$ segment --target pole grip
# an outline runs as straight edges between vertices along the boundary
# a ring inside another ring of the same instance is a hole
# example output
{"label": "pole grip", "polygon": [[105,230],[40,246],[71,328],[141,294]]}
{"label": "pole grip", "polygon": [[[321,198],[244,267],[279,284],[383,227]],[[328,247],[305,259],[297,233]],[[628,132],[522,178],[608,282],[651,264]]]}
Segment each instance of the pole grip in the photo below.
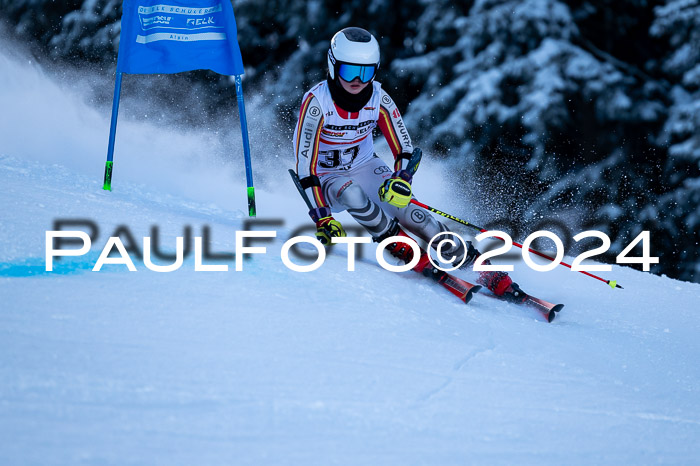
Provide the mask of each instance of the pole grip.
{"label": "pole grip", "polygon": [[422,150],[416,146],[413,151],[410,159],[406,169],[411,175],[411,176],[415,175],[421,161],[422,157]]}

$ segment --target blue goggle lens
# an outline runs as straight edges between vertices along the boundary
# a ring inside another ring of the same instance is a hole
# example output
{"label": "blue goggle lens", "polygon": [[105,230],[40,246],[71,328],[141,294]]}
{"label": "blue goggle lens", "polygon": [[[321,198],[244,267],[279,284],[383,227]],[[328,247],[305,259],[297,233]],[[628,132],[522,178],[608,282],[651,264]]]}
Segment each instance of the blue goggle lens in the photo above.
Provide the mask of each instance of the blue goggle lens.
{"label": "blue goggle lens", "polygon": [[362,83],[366,83],[372,80],[376,72],[376,65],[354,65],[341,63],[338,70],[339,77],[345,81],[350,82],[357,78],[359,78]]}

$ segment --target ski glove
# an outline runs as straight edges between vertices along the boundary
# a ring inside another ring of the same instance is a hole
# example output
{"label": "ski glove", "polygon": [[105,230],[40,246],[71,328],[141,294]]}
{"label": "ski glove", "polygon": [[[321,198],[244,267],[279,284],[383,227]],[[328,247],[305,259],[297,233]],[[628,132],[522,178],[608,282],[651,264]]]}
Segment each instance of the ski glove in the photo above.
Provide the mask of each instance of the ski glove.
{"label": "ski glove", "polygon": [[327,216],[318,220],[316,223],[317,228],[316,237],[318,241],[325,245],[329,245],[331,242],[331,238],[336,237],[345,237],[346,234],[341,224],[331,216]]}
{"label": "ski glove", "polygon": [[392,177],[384,181],[384,182],[379,189],[379,199],[394,206],[401,208],[405,207],[409,204],[412,197],[412,191],[411,186],[412,176],[407,170],[400,170],[393,173]]}

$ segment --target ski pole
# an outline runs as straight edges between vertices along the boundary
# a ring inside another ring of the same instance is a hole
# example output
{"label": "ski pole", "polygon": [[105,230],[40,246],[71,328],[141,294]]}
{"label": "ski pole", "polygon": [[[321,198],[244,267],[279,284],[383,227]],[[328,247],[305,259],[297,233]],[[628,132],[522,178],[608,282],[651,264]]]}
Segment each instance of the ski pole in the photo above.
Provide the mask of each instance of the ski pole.
{"label": "ski pole", "polygon": [[[410,203],[434,213],[437,214],[461,224],[477,230],[481,232],[487,232],[487,230],[445,212],[439,210],[420,202],[415,199],[411,199]],[[578,271],[581,273],[596,279],[605,283],[614,289],[623,287],[615,281],[607,280],[585,271]],[[541,252],[528,248],[528,251],[541,257],[554,261],[555,259]],[[571,265],[562,261],[560,264],[572,269]],[[522,245],[516,242],[513,242],[514,245],[522,249],[524,249]]]}
{"label": "ski pole", "polygon": [[290,168],[288,171],[298,191],[310,210],[314,209],[309,199],[302,186],[299,178],[295,171]]}

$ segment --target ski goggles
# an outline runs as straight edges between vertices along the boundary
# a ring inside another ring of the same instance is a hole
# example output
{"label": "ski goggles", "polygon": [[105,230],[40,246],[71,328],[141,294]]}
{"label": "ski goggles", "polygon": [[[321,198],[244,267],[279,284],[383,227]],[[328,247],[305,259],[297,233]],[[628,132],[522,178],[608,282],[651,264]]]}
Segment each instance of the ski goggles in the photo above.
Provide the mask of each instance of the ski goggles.
{"label": "ski goggles", "polygon": [[340,78],[347,82],[351,82],[358,77],[362,83],[367,83],[373,79],[376,73],[377,67],[376,65],[359,65],[340,63],[338,70],[338,74]]}

